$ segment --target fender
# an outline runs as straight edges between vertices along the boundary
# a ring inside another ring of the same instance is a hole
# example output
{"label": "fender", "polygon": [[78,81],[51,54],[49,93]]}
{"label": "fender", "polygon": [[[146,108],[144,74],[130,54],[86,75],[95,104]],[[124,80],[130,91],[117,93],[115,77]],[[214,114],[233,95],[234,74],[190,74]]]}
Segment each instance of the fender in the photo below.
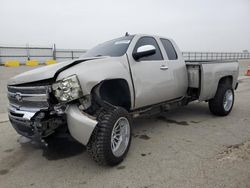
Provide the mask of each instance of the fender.
{"label": "fender", "polygon": [[134,95],[132,82],[130,74],[129,66],[127,60],[126,55],[125,55],[121,57],[108,57],[100,59],[94,59],[88,62],[84,63],[80,63],[73,66],[59,73],[56,80],[60,80],[69,76],[73,75],[77,75],[79,81],[84,95],[90,95],[93,88],[102,82],[109,80],[118,79],[126,80],[127,83],[129,88],[131,105],[133,108],[134,102]]}

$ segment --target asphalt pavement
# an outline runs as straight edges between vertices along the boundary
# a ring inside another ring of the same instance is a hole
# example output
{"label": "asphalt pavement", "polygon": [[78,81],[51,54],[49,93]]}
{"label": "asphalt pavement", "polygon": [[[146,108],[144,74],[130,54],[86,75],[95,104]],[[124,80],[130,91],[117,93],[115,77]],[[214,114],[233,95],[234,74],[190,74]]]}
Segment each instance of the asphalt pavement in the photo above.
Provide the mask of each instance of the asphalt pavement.
{"label": "asphalt pavement", "polygon": [[[18,135],[11,126],[8,120],[6,112],[7,101],[6,94],[6,83],[8,78],[18,73],[31,69],[30,67],[8,68],[4,67],[0,67],[0,139],[0,188],[31,187],[109,187],[172,187],[225,187],[229,188],[242,187],[250,187],[250,77],[241,77],[240,84],[236,94],[236,98],[233,110],[230,115],[223,117],[217,117],[210,114],[207,103],[202,103],[196,102],[184,107],[146,119],[136,119],[134,123],[133,136],[130,150],[124,162],[115,167],[108,167],[98,166],[87,154],[85,147],[75,142],[64,139],[52,140],[48,149],[42,149],[37,145],[26,140]],[[244,74],[244,68],[242,68],[241,76]]]}

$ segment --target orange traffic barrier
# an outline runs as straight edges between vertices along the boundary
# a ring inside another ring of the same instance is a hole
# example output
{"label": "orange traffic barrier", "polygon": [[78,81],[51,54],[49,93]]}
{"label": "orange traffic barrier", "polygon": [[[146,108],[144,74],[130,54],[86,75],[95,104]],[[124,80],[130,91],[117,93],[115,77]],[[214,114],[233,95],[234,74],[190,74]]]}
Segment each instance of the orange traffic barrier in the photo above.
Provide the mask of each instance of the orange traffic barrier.
{"label": "orange traffic barrier", "polygon": [[248,69],[246,75],[249,76],[250,76],[250,66],[248,66]]}

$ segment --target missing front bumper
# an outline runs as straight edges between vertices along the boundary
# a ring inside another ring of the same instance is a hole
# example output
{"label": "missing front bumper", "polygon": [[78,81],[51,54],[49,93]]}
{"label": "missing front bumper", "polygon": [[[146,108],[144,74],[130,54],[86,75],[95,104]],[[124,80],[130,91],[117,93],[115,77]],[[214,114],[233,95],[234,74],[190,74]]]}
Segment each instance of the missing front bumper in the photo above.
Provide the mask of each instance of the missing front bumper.
{"label": "missing front bumper", "polygon": [[56,131],[57,128],[62,127],[64,127],[61,125],[66,125],[66,120],[65,116],[60,116],[60,117],[55,115],[51,116],[47,110],[47,112],[43,112],[39,110],[35,111],[26,111],[17,109],[13,107],[9,107],[9,118],[12,125],[15,130],[21,135],[31,139],[38,142],[43,142],[45,138],[52,134]]}
{"label": "missing front bumper", "polygon": [[72,104],[68,106],[66,112],[66,116],[60,116],[54,115],[52,116],[48,115],[44,117],[39,117],[39,113],[44,113],[39,111],[35,112],[30,112],[22,111],[12,108],[9,109],[9,118],[11,123],[14,128],[19,134],[29,138],[33,140],[39,141],[55,132],[57,128],[62,127],[61,125],[65,125],[69,131],[72,137],[84,145],[87,145],[88,142],[97,123],[94,117],[90,116],[79,109],[77,105]]}

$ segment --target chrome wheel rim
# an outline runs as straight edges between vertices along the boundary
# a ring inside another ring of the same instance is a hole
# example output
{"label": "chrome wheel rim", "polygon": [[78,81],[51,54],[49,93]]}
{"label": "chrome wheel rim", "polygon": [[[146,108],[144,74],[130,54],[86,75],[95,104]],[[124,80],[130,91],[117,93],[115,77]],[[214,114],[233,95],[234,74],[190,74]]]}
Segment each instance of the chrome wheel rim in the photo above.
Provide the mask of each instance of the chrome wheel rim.
{"label": "chrome wheel rim", "polygon": [[124,117],[120,117],[116,122],[112,130],[111,137],[111,149],[114,156],[119,157],[123,155],[127,148],[129,143],[130,137],[130,125],[128,119]]}
{"label": "chrome wheel rim", "polygon": [[224,96],[223,105],[225,111],[229,111],[231,108],[233,104],[233,93],[231,89],[227,90]]}

